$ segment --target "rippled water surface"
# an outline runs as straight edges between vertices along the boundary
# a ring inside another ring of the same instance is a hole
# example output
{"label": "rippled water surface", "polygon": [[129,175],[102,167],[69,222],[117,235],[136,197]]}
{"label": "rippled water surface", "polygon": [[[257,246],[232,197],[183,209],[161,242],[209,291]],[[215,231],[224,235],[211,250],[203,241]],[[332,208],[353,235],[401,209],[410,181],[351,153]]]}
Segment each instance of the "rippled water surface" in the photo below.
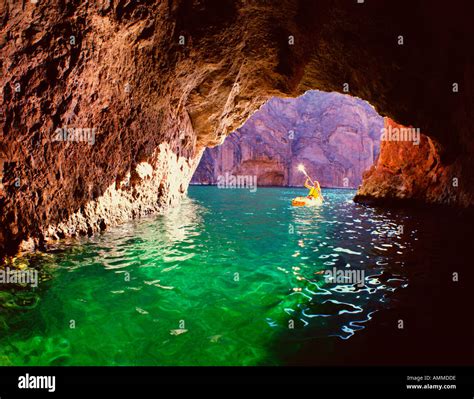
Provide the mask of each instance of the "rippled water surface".
{"label": "rippled water surface", "polygon": [[[361,206],[352,202],[353,190],[325,190],[326,202],[322,208],[294,208],[289,205],[292,198],[303,193],[301,189],[263,188],[254,193],[244,190],[219,190],[213,187],[190,187],[188,198],[170,214],[123,225],[91,239],[60,246],[49,253],[16,259],[15,263],[40,269],[43,280],[37,288],[11,289],[0,292],[1,320],[0,357],[2,364],[33,365],[274,365],[295,361],[313,342],[330,342],[330,351],[310,353],[316,363],[324,362],[322,357],[342,358],[340,346],[355,339],[366,330],[377,330],[379,315],[397,306],[397,299],[411,284],[406,262],[420,233],[407,222],[411,215]],[[358,270],[364,273],[364,284],[343,284],[326,281],[324,271],[335,267],[339,270]]]}

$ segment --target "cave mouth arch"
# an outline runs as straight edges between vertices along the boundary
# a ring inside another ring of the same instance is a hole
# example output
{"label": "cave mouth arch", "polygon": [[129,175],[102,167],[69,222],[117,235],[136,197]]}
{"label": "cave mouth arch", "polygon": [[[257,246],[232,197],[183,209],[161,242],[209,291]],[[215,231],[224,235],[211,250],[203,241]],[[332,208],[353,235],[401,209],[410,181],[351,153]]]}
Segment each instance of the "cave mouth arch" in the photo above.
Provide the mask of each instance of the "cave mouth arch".
{"label": "cave mouth arch", "polygon": [[[412,2],[323,0],[319,1],[287,0],[276,6],[270,2],[234,2],[231,7],[218,6],[214,0],[198,2],[120,2],[97,7],[83,1],[80,7],[59,7],[52,12],[41,3],[8,2],[3,27],[2,54],[13,63],[3,63],[5,117],[0,145],[7,162],[18,162],[11,172],[21,177],[21,189],[5,182],[0,228],[0,251],[15,252],[19,242],[30,241],[29,247],[41,247],[43,241],[103,231],[101,226],[111,226],[177,205],[184,194],[204,147],[217,145],[225,135],[235,130],[271,96],[296,96],[312,88],[329,92],[349,90],[351,94],[366,100],[387,117],[422,130],[426,137],[420,146],[385,142],[378,163],[356,196],[381,204],[417,202],[473,208],[474,200],[472,118],[472,24],[463,4],[438,5],[423,0],[414,7]],[[95,144],[52,142],[53,129],[67,125],[73,128],[98,128]],[[135,168],[143,161],[152,174],[143,175]],[[37,17],[47,29],[31,29]],[[76,31],[75,44],[53,37],[67,38]]]}
{"label": "cave mouth arch", "polygon": [[198,167],[191,180],[191,184],[215,185],[224,175],[243,176],[251,176],[258,186],[303,186],[304,177],[297,169],[298,164],[303,163],[311,176],[320,181],[322,187],[357,189],[361,183],[363,173],[375,163],[380,151],[380,140],[385,121],[368,102],[346,94],[309,90],[297,98],[272,97],[239,128],[228,136],[220,146],[206,149]]}

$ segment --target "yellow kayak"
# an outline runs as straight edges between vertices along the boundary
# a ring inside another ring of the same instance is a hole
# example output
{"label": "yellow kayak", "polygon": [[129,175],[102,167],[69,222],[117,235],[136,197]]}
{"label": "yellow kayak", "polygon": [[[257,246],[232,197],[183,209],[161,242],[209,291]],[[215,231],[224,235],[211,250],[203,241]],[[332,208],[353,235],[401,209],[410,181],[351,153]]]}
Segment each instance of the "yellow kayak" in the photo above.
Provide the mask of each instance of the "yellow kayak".
{"label": "yellow kayak", "polygon": [[292,200],[292,206],[305,206],[309,207],[322,205],[323,201],[321,197],[316,198],[312,197],[297,197]]}

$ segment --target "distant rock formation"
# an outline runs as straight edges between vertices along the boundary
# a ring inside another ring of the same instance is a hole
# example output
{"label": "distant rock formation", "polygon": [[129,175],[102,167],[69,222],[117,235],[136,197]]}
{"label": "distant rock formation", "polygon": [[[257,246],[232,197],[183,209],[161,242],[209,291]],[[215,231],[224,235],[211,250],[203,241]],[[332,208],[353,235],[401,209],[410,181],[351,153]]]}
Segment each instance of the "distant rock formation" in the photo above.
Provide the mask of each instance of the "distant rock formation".
{"label": "distant rock formation", "polygon": [[381,129],[384,125],[383,119],[370,104],[357,98],[337,93],[328,93],[316,91],[310,91],[295,99],[272,98],[239,129],[227,137],[221,146],[206,149],[200,164],[191,182],[195,184],[216,184],[218,176],[226,174],[257,176],[258,186],[302,186],[305,178],[297,169],[298,164],[303,163],[311,176],[319,180],[324,187],[338,187],[357,188],[361,183],[363,173],[373,165],[379,153]]}

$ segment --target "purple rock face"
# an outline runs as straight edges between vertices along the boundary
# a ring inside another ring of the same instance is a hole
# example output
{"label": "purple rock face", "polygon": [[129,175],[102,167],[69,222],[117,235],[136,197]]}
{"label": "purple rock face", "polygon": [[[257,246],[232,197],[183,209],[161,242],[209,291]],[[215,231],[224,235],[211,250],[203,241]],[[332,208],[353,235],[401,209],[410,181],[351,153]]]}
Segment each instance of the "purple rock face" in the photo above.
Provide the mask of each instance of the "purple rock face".
{"label": "purple rock face", "polygon": [[316,91],[310,91],[295,99],[272,98],[239,129],[227,137],[222,145],[206,150],[191,183],[198,184],[216,184],[218,177],[227,174],[257,176],[257,184],[261,186],[301,186],[304,182],[304,175],[296,169],[300,162],[304,164],[310,176],[320,181],[322,186],[355,188],[360,185],[363,173],[373,164],[379,154],[381,130],[384,124],[383,119],[370,104],[357,98],[337,93],[328,93]]}

